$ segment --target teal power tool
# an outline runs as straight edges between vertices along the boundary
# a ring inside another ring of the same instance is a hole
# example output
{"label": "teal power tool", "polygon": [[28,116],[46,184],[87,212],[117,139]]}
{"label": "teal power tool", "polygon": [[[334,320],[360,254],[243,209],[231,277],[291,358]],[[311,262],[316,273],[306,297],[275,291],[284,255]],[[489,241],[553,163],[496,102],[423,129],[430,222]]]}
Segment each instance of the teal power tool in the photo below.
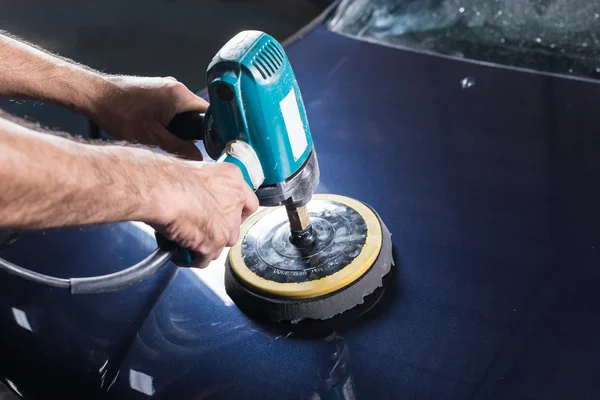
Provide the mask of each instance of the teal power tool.
{"label": "teal power tool", "polygon": [[356,306],[383,284],[382,278],[390,271],[392,263],[392,248],[390,234],[376,213],[363,203],[343,196],[313,195],[319,181],[319,168],[304,104],[294,73],[282,46],[272,37],[262,32],[246,31],[235,36],[214,57],[207,72],[210,107],[205,115],[185,114],[176,117],[169,129],[181,138],[203,140],[208,154],[217,161],[232,162],[240,167],[247,182],[256,192],[261,205],[266,207],[243,224],[238,243],[230,249],[226,264],[225,283],[227,292],[237,305],[247,313],[274,321],[299,321],[305,319],[327,319]]}
{"label": "teal power tool", "polygon": [[[288,200],[297,202],[310,196],[318,181],[318,170],[308,123],[299,88],[291,67],[281,46],[269,35],[255,31],[247,31],[239,34],[229,41],[214,57],[207,70],[208,92],[211,105],[204,117],[193,113],[179,114],[169,125],[170,131],[185,139],[203,140],[209,156],[220,161],[232,162],[240,167],[248,184],[256,190],[259,197],[266,206],[278,205]],[[293,179],[299,171],[306,171],[302,176],[303,180]],[[311,182],[310,186],[301,186],[300,182]],[[302,192],[302,198],[297,197]]]}
{"label": "teal power tool", "polygon": [[[310,240],[310,228],[305,207],[319,181],[319,170],[304,106],[296,79],[283,49],[277,41],[267,34],[256,31],[246,31],[239,34],[229,41],[214,57],[207,70],[208,92],[211,105],[205,114],[186,113],[176,116],[167,128],[178,137],[188,140],[203,140],[205,148],[210,157],[220,162],[229,162],[239,166],[246,181],[256,192],[262,206],[286,206],[292,223],[292,232],[296,241]],[[180,252],[181,262],[190,260],[189,254]]]}
{"label": "teal power tool", "polygon": [[[319,181],[320,173],[306,112],[294,73],[283,48],[274,38],[262,32],[244,31],[232,38],[214,57],[207,70],[208,91],[210,106],[205,114],[186,113],[176,116],[167,127],[174,135],[187,140],[203,140],[205,148],[211,158],[237,165],[264,208],[248,219],[242,226],[238,243],[229,250],[225,273],[225,287],[232,300],[248,314],[274,321],[298,321],[306,319],[328,319],[360,304],[384,283],[383,279],[393,265],[391,235],[375,211],[363,203],[347,197],[335,195],[313,195]],[[69,288],[72,293],[95,293],[115,290],[132,285],[150,276],[169,260],[190,262],[190,253],[157,235],[159,249],[137,265],[115,274],[91,278],[61,279],[38,275],[0,259],[2,269],[28,279],[55,286]]]}

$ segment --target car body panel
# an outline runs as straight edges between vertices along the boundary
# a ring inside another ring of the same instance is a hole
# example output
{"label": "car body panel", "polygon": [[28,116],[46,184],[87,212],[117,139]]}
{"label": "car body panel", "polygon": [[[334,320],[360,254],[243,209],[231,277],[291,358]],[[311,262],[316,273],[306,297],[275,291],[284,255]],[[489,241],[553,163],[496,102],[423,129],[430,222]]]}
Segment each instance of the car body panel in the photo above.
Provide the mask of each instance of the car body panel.
{"label": "car body panel", "polygon": [[[597,84],[409,52],[352,40],[318,27],[287,49],[304,97],[322,172],[320,191],[356,197],[374,207],[391,230],[397,263],[393,278],[374,316],[360,319],[336,332],[347,347],[357,398],[393,399],[398,398],[435,399],[483,398],[548,399],[600,395],[600,386],[596,377],[600,305],[598,295],[598,213],[600,161],[600,114],[594,111],[600,88]],[[243,316],[234,306],[212,302],[190,289],[178,291],[195,279],[188,270],[169,287],[155,309],[191,326],[182,336],[191,341],[172,352],[176,329],[146,322],[121,370],[135,369],[153,377],[153,398],[307,398],[321,387],[331,349],[319,338],[305,339],[272,330]],[[148,395],[132,389],[128,374],[120,375],[113,393],[116,398],[144,398]],[[476,83],[465,90],[460,82],[467,76]],[[202,343],[211,345],[195,350]]]}
{"label": "car body panel", "polygon": [[[3,273],[0,279],[0,376],[26,398],[75,398],[104,393],[113,382],[134,337],[157,300],[176,272],[176,267],[170,263],[147,281],[121,291],[94,295],[71,295],[67,290],[47,287]],[[154,230],[138,222],[124,223],[82,228],[53,229],[12,235],[0,245],[0,256],[31,270],[64,278],[101,275],[121,270],[143,259],[156,248]]]}
{"label": "car body panel", "polygon": [[[377,210],[392,233],[396,267],[379,304],[364,316],[345,323],[330,336],[305,337],[250,320],[234,306],[223,291],[223,258],[204,271],[180,270],[163,294],[133,341],[107,397],[118,399],[255,399],[310,398],[317,392],[321,398],[333,398],[338,385],[349,382],[336,376],[335,367],[344,364],[351,377],[354,396],[360,399],[491,399],[556,399],[600,396],[600,384],[596,376],[599,365],[600,301],[599,242],[600,114],[595,109],[600,90],[599,84],[416,53],[363,42],[330,32],[319,24],[286,48],[304,99],[321,170],[319,192],[346,195],[366,202]],[[468,76],[475,84],[465,89],[460,82]]]}

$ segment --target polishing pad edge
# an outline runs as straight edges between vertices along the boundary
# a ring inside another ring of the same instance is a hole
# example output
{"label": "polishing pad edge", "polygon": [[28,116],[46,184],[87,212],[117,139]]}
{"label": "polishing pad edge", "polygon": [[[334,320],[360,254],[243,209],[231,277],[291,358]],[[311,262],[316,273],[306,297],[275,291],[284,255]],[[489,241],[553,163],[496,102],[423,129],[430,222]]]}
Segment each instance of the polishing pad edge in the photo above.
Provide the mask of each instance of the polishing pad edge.
{"label": "polishing pad edge", "polygon": [[240,232],[240,240],[229,250],[228,261],[232,271],[240,282],[252,291],[270,297],[285,299],[304,299],[315,298],[333,293],[355,282],[371,268],[381,250],[382,244],[382,224],[375,212],[369,207],[360,201],[344,196],[328,194],[318,194],[313,196],[313,200],[334,202],[339,203],[351,208],[360,214],[367,226],[367,237],[359,255],[352,260],[347,266],[331,275],[315,280],[303,282],[292,282],[281,283],[268,280],[257,275],[245,264],[242,252],[242,240],[248,232],[255,224],[273,210],[267,209],[261,210],[244,223]]}

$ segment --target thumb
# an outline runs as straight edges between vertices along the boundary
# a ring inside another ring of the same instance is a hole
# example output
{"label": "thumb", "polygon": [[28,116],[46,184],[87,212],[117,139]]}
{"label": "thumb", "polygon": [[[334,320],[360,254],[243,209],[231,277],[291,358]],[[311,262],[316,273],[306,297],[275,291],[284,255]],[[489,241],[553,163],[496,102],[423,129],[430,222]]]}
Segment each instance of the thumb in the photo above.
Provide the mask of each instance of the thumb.
{"label": "thumb", "polygon": [[178,113],[187,112],[204,112],[208,109],[209,103],[200,97],[188,90],[188,95],[179,103],[178,108]]}

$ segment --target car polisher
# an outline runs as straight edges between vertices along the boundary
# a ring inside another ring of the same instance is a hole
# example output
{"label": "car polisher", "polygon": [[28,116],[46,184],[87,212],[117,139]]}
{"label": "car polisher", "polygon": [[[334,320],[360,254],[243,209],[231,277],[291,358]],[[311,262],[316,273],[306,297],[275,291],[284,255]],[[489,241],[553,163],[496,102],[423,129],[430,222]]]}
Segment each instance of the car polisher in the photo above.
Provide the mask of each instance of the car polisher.
{"label": "car polisher", "polygon": [[[169,129],[184,139],[203,139],[207,152],[212,158],[232,162],[240,167],[247,182],[255,190],[261,206],[266,207],[248,219],[242,226],[239,242],[230,249],[226,264],[225,283],[227,293],[240,308],[250,314],[276,321],[297,321],[305,319],[327,319],[354,307],[381,285],[383,276],[389,272],[392,265],[392,246],[389,232],[375,211],[357,200],[337,195],[313,195],[319,181],[319,167],[301,95],[293,70],[281,45],[269,35],[256,31],[245,31],[232,38],[214,57],[207,71],[210,106],[205,116],[179,115]],[[198,119],[197,126],[193,124],[192,118]],[[202,128],[204,135],[196,134]]]}
{"label": "car polisher", "polygon": [[[239,167],[247,183],[254,189],[263,209],[253,215],[243,224],[238,242],[229,251],[225,273],[225,290],[239,308],[251,315],[278,322],[328,319],[360,304],[382,284],[393,263],[391,235],[375,211],[359,201],[339,195],[312,195],[319,182],[319,167],[301,95],[293,70],[281,45],[271,36],[259,31],[244,31],[232,38],[214,57],[207,70],[208,90],[210,105],[205,114],[187,113],[177,115],[167,127],[172,133],[185,140],[203,140],[208,155],[219,162],[231,162]],[[191,261],[191,253],[157,235],[159,249],[137,265],[116,273],[99,277],[63,279],[42,275],[0,259],[0,269],[30,280],[56,287],[68,288],[73,294],[106,292],[130,286],[147,278],[172,259],[185,263]]]}

